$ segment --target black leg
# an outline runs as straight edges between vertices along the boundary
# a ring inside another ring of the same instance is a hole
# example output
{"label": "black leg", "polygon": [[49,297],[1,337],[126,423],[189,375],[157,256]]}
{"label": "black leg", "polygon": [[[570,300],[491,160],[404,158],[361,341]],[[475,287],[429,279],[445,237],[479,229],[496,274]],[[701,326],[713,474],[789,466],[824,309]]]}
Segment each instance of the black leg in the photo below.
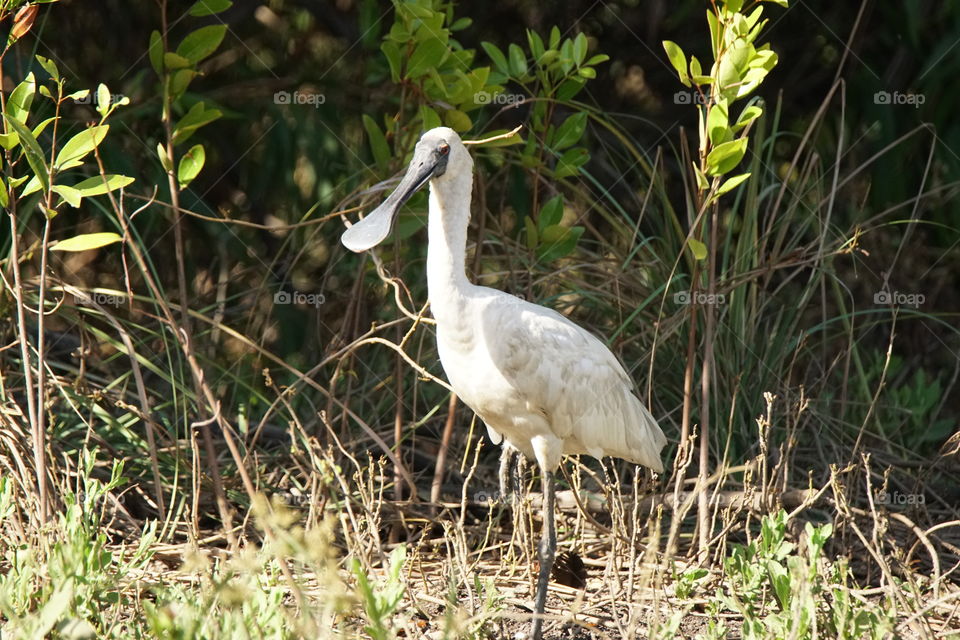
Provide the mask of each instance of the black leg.
{"label": "black leg", "polygon": [[555,558],[556,548],[556,533],[554,517],[555,504],[554,477],[552,472],[542,471],[543,497],[543,529],[540,547],[540,567],[535,604],[534,619],[531,632],[531,640],[540,640],[548,586]]}
{"label": "black leg", "polygon": [[505,503],[509,494],[510,486],[509,488],[510,473],[512,466],[512,462],[514,457],[517,452],[514,448],[505,443],[501,452],[499,475],[499,498],[500,502]]}

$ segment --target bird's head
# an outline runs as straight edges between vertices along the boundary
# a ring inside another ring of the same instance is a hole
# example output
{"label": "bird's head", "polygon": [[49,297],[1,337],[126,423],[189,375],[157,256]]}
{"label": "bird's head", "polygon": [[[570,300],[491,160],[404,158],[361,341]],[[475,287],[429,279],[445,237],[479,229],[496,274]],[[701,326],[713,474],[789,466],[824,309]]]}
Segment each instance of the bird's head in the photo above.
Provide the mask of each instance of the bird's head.
{"label": "bird's head", "polygon": [[350,227],[341,237],[341,242],[349,249],[355,252],[361,252],[376,246],[388,236],[403,204],[422,187],[432,181],[439,187],[458,180],[472,180],[472,160],[458,134],[452,128],[438,127],[425,132],[415,147],[411,162],[403,178],[390,196],[376,209],[359,222]]}

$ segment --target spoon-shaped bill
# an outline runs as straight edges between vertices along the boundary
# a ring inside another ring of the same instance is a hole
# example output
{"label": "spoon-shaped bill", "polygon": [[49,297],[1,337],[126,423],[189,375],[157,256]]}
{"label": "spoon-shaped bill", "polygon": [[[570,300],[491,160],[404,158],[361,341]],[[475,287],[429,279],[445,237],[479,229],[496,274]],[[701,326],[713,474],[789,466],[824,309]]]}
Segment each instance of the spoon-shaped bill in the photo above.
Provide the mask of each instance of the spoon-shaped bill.
{"label": "spoon-shaped bill", "polygon": [[403,204],[431,179],[437,167],[437,160],[428,153],[418,147],[410,166],[401,182],[389,197],[371,213],[345,231],[340,238],[343,245],[355,252],[363,252],[381,243],[389,234]]}

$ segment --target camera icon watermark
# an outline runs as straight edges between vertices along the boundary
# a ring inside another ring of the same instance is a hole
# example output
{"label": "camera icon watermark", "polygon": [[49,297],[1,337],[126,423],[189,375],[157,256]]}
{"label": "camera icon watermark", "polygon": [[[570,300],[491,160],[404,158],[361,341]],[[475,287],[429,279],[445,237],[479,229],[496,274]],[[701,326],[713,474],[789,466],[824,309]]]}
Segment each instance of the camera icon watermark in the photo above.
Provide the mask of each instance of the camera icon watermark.
{"label": "camera icon watermark", "polygon": [[314,92],[303,92],[298,90],[293,92],[283,91],[275,92],[273,98],[274,104],[281,105],[310,105],[317,109],[326,102],[325,94]]}
{"label": "camera icon watermark", "polygon": [[874,499],[877,504],[884,505],[898,505],[902,506],[911,505],[925,505],[925,494],[901,493],[896,490],[892,492],[884,491],[879,491],[875,493]]}
{"label": "camera icon watermark", "polygon": [[726,299],[725,294],[719,293],[712,294],[701,291],[692,292],[686,290],[673,293],[673,303],[680,305],[688,305],[692,304],[704,306],[709,305],[722,305],[726,304]]}
{"label": "camera icon watermark", "polygon": [[673,94],[673,102],[677,105],[705,105],[709,102],[709,98],[704,94],[697,91],[687,91],[679,90]]}
{"label": "camera icon watermark", "polygon": [[325,294],[306,293],[297,291],[287,292],[289,291],[277,291],[274,296],[274,304],[279,305],[288,305],[292,304],[301,305],[311,305],[317,308],[325,303]]}
{"label": "camera icon watermark", "polygon": [[873,299],[874,305],[901,306],[909,306],[916,309],[925,302],[925,295],[917,293],[908,294],[897,291],[890,291],[885,289],[874,293]]}
{"label": "camera icon watermark", "polygon": [[925,103],[926,99],[925,95],[921,93],[906,93],[897,91],[889,92],[881,90],[876,92],[873,97],[874,103],[880,105],[910,105],[916,108]]}
{"label": "camera icon watermark", "polygon": [[522,94],[500,93],[492,94],[488,92],[482,91],[474,94],[474,101],[479,105],[486,105],[491,104],[495,105],[514,106],[521,104],[526,99]]}

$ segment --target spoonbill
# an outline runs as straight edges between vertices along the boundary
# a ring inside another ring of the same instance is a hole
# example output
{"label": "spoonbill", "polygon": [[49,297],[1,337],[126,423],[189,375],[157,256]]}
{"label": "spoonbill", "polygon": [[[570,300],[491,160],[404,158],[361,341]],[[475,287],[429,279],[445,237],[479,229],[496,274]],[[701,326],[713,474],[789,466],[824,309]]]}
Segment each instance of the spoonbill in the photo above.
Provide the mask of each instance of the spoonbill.
{"label": "spoonbill", "polygon": [[588,454],[597,458],[610,455],[662,472],[661,451],[667,441],[657,422],[632,391],[632,381],[616,357],[598,338],[557,312],[494,289],[471,284],[465,273],[466,235],[469,221],[474,164],[458,133],[443,126],[426,132],[417,143],[410,165],[396,189],[377,209],[342,233],[341,242],[353,252],[364,252],[386,239],[403,204],[429,181],[428,250],[426,269],[429,302],[436,322],[436,337],[440,361],[455,394],[482,419],[494,444],[503,443],[505,460],[515,449],[538,464],[542,480],[543,531],[539,550],[540,564],[531,637],[540,640],[548,585],[556,551],[554,474],[563,455]]}

